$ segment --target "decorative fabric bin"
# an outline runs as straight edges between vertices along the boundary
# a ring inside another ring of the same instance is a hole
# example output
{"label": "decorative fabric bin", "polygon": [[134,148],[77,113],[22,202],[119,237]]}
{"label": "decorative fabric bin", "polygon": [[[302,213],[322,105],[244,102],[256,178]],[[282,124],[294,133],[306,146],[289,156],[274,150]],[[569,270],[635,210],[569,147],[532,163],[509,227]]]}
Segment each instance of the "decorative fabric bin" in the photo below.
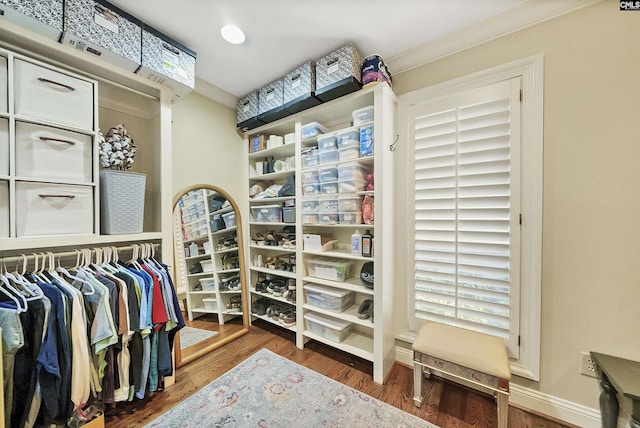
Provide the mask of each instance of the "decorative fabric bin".
{"label": "decorative fabric bin", "polygon": [[58,41],[63,31],[63,0],[0,0],[0,14],[10,21],[22,27],[33,31],[43,35],[52,40]]}
{"label": "decorative fabric bin", "polygon": [[126,234],[143,233],[143,228],[146,174],[109,170],[100,170],[101,234]]}
{"label": "decorative fabric bin", "polygon": [[259,91],[258,102],[258,119],[263,122],[268,123],[285,117],[290,114],[284,109],[283,102],[283,88],[284,82],[282,78],[263,86]]}
{"label": "decorative fabric bin", "polygon": [[82,51],[88,52],[124,69],[135,72],[141,63],[142,35],[142,22],[104,0],[65,0],[64,17],[64,31],[61,42]]}
{"label": "decorative fabric bin", "polygon": [[184,96],[191,92],[195,86],[196,53],[180,44],[157,30],[144,24],[142,35],[141,66],[136,73],[158,83],[168,85],[174,89],[176,99]]}
{"label": "decorative fabric bin", "polygon": [[308,109],[321,103],[321,101],[315,97],[316,77],[315,62],[310,61],[290,72],[283,78],[283,101],[285,109],[288,113],[293,114]]}
{"label": "decorative fabric bin", "polygon": [[363,59],[357,48],[352,44],[347,44],[322,58],[316,62],[316,96],[324,102],[331,100],[358,90],[362,87],[361,82],[361,67]]}
{"label": "decorative fabric bin", "polygon": [[[249,130],[255,128],[264,124],[265,123],[258,119],[258,114],[259,92],[255,91],[239,99],[237,103],[237,127],[244,130]],[[253,150],[253,152],[263,149],[267,147],[260,148],[256,146],[256,150]]]}

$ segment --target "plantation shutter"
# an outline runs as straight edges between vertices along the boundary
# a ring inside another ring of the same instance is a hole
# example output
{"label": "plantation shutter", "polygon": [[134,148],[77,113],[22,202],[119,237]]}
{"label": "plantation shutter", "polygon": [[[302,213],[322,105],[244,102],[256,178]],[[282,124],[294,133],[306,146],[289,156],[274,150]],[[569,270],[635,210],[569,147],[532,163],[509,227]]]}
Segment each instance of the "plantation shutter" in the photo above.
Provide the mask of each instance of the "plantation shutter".
{"label": "plantation shutter", "polygon": [[410,117],[414,119],[413,134],[410,138],[415,144],[415,282],[414,309],[416,318],[438,321],[484,332],[504,338],[513,357],[518,358],[520,220],[519,200],[520,172],[520,79],[513,79],[412,107]]}

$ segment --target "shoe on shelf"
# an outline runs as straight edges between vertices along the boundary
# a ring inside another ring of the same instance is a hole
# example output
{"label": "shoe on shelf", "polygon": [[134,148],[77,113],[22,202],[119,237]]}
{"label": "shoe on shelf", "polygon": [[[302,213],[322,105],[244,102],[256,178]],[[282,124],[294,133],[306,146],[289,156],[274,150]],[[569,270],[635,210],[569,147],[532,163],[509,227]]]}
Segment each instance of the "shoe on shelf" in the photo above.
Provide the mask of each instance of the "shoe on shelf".
{"label": "shoe on shelf", "polygon": [[289,309],[282,314],[280,320],[283,325],[288,327],[296,324],[296,313],[295,309]]}
{"label": "shoe on shelf", "polygon": [[359,319],[367,319],[371,318],[373,321],[373,300],[371,299],[370,299],[363,300],[358,309],[357,315]]}

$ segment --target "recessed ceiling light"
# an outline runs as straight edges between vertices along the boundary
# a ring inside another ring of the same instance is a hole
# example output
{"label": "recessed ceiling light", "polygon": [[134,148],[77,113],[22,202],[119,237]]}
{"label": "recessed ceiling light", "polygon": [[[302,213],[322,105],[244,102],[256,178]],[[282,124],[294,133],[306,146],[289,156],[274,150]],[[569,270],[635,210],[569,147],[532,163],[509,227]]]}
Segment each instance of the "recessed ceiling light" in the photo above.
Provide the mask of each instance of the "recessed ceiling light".
{"label": "recessed ceiling light", "polygon": [[243,32],[237,27],[233,25],[227,25],[221,28],[221,34],[224,39],[230,43],[235,44],[242,44],[245,40],[245,36]]}

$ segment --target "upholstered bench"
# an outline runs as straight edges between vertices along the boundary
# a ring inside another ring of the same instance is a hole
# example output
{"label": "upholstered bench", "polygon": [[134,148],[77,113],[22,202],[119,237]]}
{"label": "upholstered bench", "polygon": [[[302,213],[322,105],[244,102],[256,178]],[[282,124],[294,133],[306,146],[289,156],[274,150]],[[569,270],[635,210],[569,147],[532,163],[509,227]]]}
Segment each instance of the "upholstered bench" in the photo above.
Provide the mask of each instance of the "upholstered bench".
{"label": "upholstered bench", "polygon": [[431,374],[460,383],[482,391],[491,393],[495,396],[497,404],[498,428],[507,428],[508,410],[509,382],[511,375],[506,348],[503,339],[486,334],[434,322],[427,321],[421,327],[413,346],[414,374],[414,404],[419,408],[422,401],[422,376],[430,377]]}

